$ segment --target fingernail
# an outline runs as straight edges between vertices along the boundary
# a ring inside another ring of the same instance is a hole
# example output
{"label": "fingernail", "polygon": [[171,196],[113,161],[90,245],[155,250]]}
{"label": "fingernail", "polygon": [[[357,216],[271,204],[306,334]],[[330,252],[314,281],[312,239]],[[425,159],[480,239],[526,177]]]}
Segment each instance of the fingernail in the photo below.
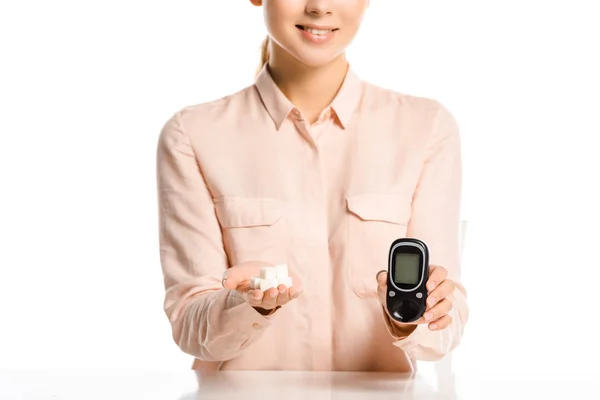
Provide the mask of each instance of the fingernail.
{"label": "fingernail", "polygon": [[430,306],[434,305],[436,301],[435,297],[429,297],[429,300],[428,298],[427,302]]}
{"label": "fingernail", "polygon": [[430,282],[427,287],[428,287],[429,290],[433,290],[436,286],[435,282]]}
{"label": "fingernail", "polygon": [[278,294],[278,292],[270,292],[270,294],[269,294],[271,298],[273,298],[277,296]]}
{"label": "fingernail", "polygon": [[430,327],[431,330],[434,330],[438,328],[438,325],[436,324],[431,324]]}
{"label": "fingernail", "polygon": [[425,314],[424,317],[426,321],[428,321],[432,319],[433,315],[431,312],[429,312]]}

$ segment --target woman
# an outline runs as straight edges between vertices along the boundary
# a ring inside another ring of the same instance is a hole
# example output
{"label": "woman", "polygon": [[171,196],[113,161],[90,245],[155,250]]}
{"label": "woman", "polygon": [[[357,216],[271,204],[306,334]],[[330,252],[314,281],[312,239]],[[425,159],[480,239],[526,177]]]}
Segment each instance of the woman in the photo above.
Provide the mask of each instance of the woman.
{"label": "woman", "polygon": [[[160,251],[166,289],[165,310],[171,322],[174,339],[182,350],[196,358],[192,368],[203,371],[215,369],[413,371],[413,360],[437,360],[458,345],[469,314],[463,286],[457,281],[459,265],[458,235],[461,182],[460,140],[457,125],[451,114],[438,101],[389,91],[363,81],[351,70],[344,51],[354,38],[370,1],[364,0],[250,0],[253,5],[263,7],[269,36],[263,45],[263,60],[254,84],[228,97],[180,109],[164,124],[158,144],[157,165],[160,218]],[[428,312],[414,324],[401,324],[391,320],[384,306],[388,249],[395,238],[416,237],[426,242],[431,250]],[[250,289],[249,281],[261,267],[287,263],[294,284],[262,291]]]}

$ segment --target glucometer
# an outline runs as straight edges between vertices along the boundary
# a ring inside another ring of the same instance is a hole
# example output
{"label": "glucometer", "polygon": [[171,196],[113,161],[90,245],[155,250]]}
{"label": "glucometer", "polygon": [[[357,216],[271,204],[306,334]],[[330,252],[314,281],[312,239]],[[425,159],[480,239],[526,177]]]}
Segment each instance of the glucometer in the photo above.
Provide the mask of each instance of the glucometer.
{"label": "glucometer", "polygon": [[426,286],[429,275],[429,251],[425,242],[414,238],[402,238],[394,241],[390,247],[389,256],[386,301],[386,307],[391,318],[404,323],[408,323],[416,321],[425,313],[427,296]]}

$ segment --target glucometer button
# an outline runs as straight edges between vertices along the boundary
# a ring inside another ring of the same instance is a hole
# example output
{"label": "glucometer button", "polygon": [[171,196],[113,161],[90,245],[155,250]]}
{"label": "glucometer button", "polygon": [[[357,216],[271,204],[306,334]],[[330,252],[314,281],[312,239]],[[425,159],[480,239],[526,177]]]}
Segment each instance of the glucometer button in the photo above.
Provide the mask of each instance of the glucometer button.
{"label": "glucometer button", "polygon": [[399,302],[398,303],[397,308],[393,311],[394,317],[401,321],[410,322],[416,320],[420,317],[422,313],[422,309],[418,302],[411,300],[404,300]]}
{"label": "glucometer button", "polygon": [[421,309],[421,307],[420,303],[414,300],[410,300],[409,303],[410,303],[410,307],[418,311],[422,310]]}
{"label": "glucometer button", "polygon": [[389,294],[390,297],[394,297],[396,293],[394,291],[390,291]]}
{"label": "glucometer button", "polygon": [[417,292],[416,295],[416,297],[420,299],[421,297],[422,299],[423,295],[421,292]]}
{"label": "glucometer button", "polygon": [[421,315],[422,313],[422,309],[421,305],[416,301],[412,300],[408,302],[408,307],[410,310],[411,319],[418,319]]}

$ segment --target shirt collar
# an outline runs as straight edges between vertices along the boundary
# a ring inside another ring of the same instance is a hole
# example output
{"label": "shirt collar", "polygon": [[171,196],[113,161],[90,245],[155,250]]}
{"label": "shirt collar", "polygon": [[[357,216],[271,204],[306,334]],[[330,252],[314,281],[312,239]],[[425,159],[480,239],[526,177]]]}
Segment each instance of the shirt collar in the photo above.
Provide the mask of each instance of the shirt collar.
{"label": "shirt collar", "polygon": [[[259,73],[255,81],[255,85],[267,111],[279,130],[284,121],[295,107],[283,93],[273,80],[268,70],[268,66],[266,63]],[[341,125],[345,129],[359,104],[361,96],[362,83],[360,79],[350,66],[348,68],[346,76],[339,91],[329,106],[335,113]]]}

